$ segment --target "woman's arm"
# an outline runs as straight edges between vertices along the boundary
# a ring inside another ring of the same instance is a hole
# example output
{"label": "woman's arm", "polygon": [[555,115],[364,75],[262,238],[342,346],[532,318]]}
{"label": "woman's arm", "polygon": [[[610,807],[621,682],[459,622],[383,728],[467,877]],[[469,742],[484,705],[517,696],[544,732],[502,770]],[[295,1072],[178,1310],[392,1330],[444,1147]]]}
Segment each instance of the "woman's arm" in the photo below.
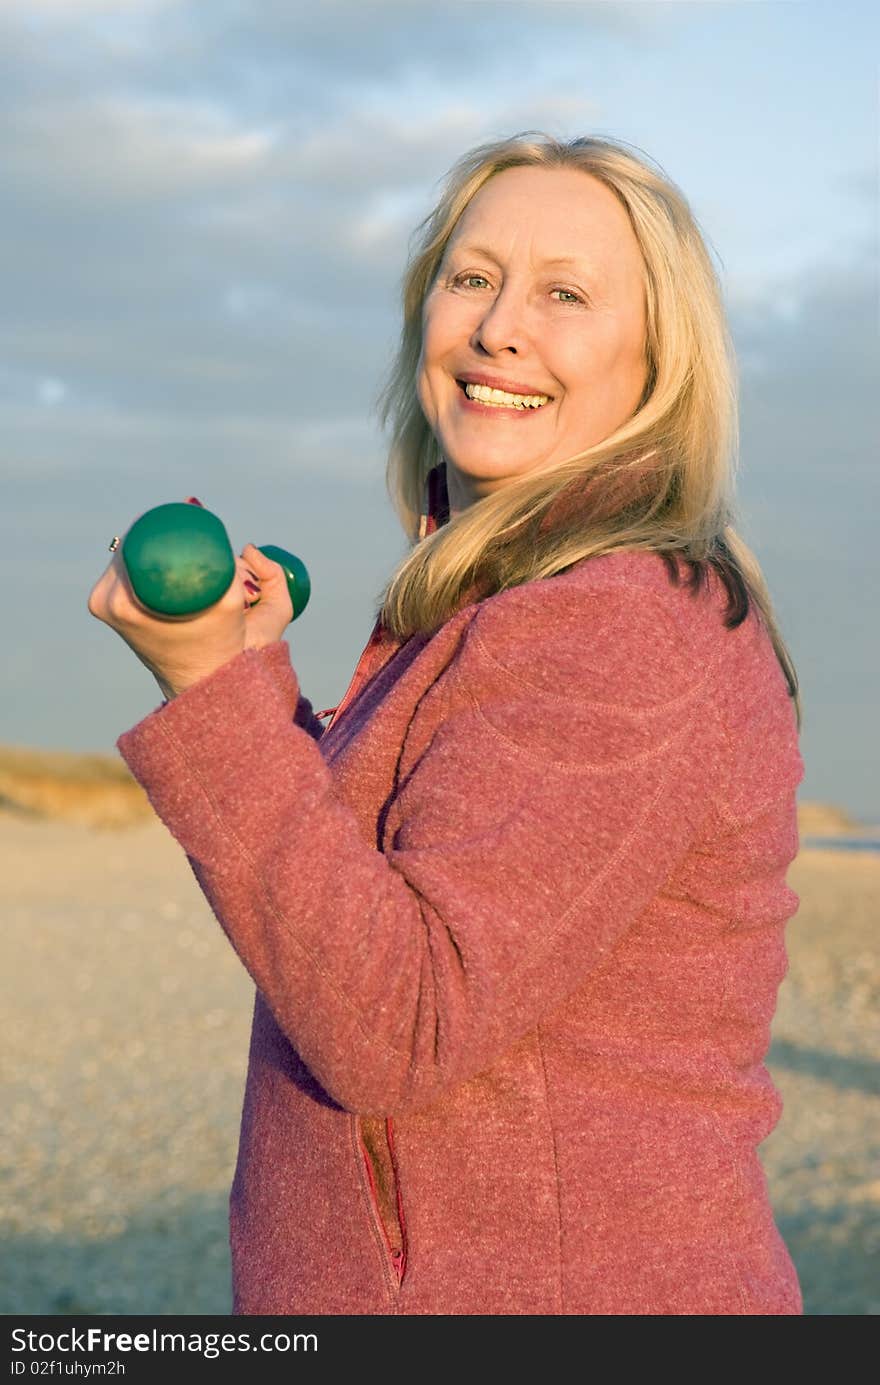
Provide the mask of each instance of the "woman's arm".
{"label": "woman's arm", "polygon": [[717,773],[718,739],[706,666],[695,667],[687,640],[664,602],[643,588],[596,591],[559,579],[526,584],[482,603],[445,675],[444,718],[424,736],[415,717],[402,756],[398,791],[386,819],[383,851],[365,839],[353,810],[337,796],[329,768],[308,735],[290,721],[285,697],[258,652],[245,651],[118,739],[119,750],[189,858],[206,897],[281,1027],[318,1081],[343,1107],[377,1116],[416,1109],[487,1067],[600,965],[691,844],[708,812]]}

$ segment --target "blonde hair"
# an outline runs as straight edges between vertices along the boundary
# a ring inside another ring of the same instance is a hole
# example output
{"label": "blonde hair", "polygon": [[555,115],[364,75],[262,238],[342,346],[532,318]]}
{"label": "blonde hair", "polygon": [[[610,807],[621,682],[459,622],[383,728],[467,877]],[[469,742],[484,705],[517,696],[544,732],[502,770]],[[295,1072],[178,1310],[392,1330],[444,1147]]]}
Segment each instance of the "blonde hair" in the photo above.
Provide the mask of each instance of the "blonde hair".
{"label": "blonde hair", "polygon": [[[655,165],[621,140],[585,137],[565,142],[541,132],[529,131],[475,147],[452,166],[435,209],[418,225],[402,285],[403,323],[399,347],[376,405],[381,422],[391,433],[386,476],[389,495],[413,547],[396,567],[379,600],[384,625],[398,638],[433,632],[467,602],[534,579],[552,576],[582,559],[623,549],[656,551],[663,556],[672,581],[681,580],[680,558],[689,570],[688,583],[695,592],[714,569],[729,594],[724,623],[731,628],[744,621],[753,603],[766,625],[801,721],[797,674],[778,627],[758,562],[733,527],[733,483],[738,451],[738,405],[735,360],[718,280],[694,215],[679,188]],[[422,308],[455,227],[476,193],[492,176],[516,166],[580,169],[613,190],[627,211],[644,260],[647,317],[646,386],[635,412],[607,438],[556,465],[515,477],[419,541],[419,527],[428,473],[443,461],[439,443],[423,414],[415,387],[422,342]]]}

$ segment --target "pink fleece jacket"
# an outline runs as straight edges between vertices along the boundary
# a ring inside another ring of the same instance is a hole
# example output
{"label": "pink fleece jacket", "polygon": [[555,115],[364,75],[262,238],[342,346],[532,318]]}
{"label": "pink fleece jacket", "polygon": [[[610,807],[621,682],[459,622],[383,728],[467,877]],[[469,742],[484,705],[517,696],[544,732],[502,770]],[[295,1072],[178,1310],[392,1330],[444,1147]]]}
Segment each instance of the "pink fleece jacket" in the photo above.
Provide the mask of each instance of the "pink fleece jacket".
{"label": "pink fleece jacket", "polygon": [[788,969],[782,932],[798,901],[784,879],[797,847],[795,793],[802,771],[792,706],[767,633],[754,613],[734,631],[722,626],[723,593],[715,577],[700,595],[672,583],[658,555],[622,551],[464,607],[435,634],[398,644],[376,628],[347,701],[326,732],[301,693],[285,641],[241,654],[119,737],[119,751],[186,854],[208,902],[257,986],[249,1064],[230,1213],[235,1312],[243,1314],[378,1314],[795,1315],[803,1312],[797,1275],[774,1221],[757,1147],[778,1122],[782,1104],[764,1065],[779,983]]}

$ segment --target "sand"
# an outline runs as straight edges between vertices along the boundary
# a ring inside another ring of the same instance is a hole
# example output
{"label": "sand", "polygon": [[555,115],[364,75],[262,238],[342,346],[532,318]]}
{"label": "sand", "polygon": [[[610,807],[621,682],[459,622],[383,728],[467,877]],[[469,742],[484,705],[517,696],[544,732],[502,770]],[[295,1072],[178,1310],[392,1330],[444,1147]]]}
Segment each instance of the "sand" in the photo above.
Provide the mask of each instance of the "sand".
{"label": "sand", "polygon": [[[254,988],[203,899],[179,846],[153,817],[116,831],[0,811],[0,875],[5,943],[0,1073],[6,1130],[2,1156],[0,1313],[181,1314],[230,1312],[226,1204],[235,1158]],[[880,901],[880,856],[803,850],[789,876],[802,904],[788,934],[790,970],[781,990],[768,1065],[785,1102],[781,1123],[761,1148],[777,1220],[798,1268],[808,1314],[873,1314],[880,1310],[880,1145],[878,963],[875,940]]]}

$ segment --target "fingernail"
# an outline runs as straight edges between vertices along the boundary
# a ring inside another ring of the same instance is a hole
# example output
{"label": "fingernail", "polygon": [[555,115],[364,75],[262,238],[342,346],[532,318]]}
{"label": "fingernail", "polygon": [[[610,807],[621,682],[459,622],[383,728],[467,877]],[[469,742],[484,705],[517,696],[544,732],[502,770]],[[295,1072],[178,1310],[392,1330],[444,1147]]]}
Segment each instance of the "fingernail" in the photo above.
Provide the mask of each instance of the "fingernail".
{"label": "fingernail", "polygon": [[205,508],[202,502],[195,496],[191,496],[187,498],[185,503],[194,504],[202,508]]}
{"label": "fingernail", "polygon": [[256,585],[252,582],[244,578],[244,585],[248,590],[254,594],[259,595],[261,591],[260,587]]}

